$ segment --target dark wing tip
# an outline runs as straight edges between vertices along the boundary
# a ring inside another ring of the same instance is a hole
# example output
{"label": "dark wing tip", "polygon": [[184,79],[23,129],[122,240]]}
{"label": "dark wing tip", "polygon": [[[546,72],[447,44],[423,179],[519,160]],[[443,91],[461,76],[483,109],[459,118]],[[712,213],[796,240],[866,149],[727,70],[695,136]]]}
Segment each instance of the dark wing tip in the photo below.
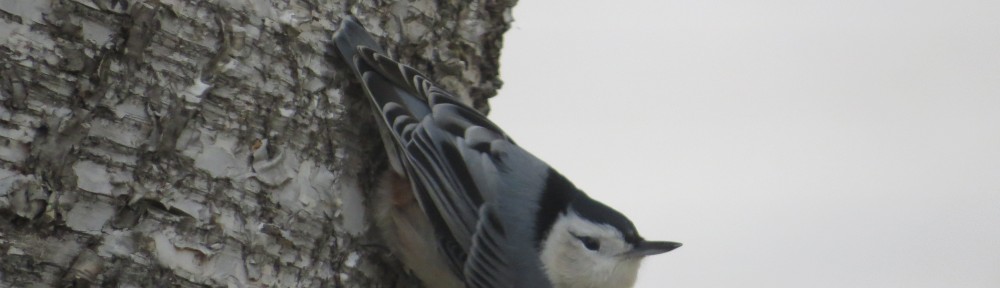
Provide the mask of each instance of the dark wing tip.
{"label": "dark wing tip", "polygon": [[375,51],[377,53],[381,53],[382,49],[362,25],[358,21],[353,15],[346,15],[341,21],[340,26],[334,34],[333,39],[334,45],[344,61],[351,65],[356,71],[357,67],[354,64],[354,59],[359,51],[359,47],[365,47]]}

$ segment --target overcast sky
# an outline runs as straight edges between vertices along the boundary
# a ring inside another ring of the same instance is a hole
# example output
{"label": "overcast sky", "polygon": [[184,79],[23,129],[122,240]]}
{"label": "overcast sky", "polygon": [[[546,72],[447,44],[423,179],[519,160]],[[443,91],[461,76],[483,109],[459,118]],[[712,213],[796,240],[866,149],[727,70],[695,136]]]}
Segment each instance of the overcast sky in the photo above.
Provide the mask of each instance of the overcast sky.
{"label": "overcast sky", "polygon": [[637,287],[757,287],[1000,288],[1000,1],[891,1],[887,0],[803,1],[520,1],[514,11],[515,22],[504,41],[501,75],[506,84],[492,103],[491,118],[528,150],[550,163],[592,196],[628,214],[646,238],[684,242],[682,249],[646,260]]}

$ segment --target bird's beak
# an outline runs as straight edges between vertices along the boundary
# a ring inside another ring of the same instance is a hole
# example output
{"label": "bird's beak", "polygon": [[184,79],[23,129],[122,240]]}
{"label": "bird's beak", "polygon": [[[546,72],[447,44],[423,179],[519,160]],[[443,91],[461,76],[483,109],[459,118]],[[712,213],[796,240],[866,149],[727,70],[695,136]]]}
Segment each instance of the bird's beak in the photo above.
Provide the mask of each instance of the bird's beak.
{"label": "bird's beak", "polygon": [[681,243],[665,241],[643,241],[636,245],[628,254],[633,257],[642,257],[660,254],[668,252],[682,246]]}

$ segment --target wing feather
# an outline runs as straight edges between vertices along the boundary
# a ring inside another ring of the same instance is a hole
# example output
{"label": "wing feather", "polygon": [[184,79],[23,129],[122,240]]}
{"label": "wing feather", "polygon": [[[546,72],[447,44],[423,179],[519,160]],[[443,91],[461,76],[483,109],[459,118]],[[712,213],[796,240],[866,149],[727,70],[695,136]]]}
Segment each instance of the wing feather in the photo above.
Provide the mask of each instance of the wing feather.
{"label": "wing feather", "polygon": [[[523,287],[551,287],[543,274],[531,241],[522,239],[534,236],[522,231],[532,230],[531,223],[499,217],[505,213],[530,214],[534,206],[521,204],[537,202],[537,195],[524,193],[517,184],[502,181],[509,173],[529,173],[536,177],[540,168],[532,166],[523,171],[503,170],[503,159],[505,153],[521,154],[530,163],[541,162],[521,150],[505,152],[501,149],[519,149],[500,128],[474,109],[460,102],[453,95],[434,84],[414,69],[390,59],[360,25],[348,19],[344,21],[334,40],[338,49],[359,77],[376,113],[393,169],[408,176],[421,208],[433,223],[441,251],[445,253],[457,275],[462,275],[468,286],[478,288]],[[512,239],[511,229],[519,229],[518,239]],[[514,227],[512,223],[521,223],[528,227]]]}
{"label": "wing feather", "polygon": [[515,287],[514,275],[509,267],[507,259],[503,256],[506,249],[503,243],[507,235],[502,223],[494,213],[494,209],[491,209],[492,205],[486,205],[481,210],[479,223],[473,243],[472,249],[465,266],[465,273],[471,288]]}

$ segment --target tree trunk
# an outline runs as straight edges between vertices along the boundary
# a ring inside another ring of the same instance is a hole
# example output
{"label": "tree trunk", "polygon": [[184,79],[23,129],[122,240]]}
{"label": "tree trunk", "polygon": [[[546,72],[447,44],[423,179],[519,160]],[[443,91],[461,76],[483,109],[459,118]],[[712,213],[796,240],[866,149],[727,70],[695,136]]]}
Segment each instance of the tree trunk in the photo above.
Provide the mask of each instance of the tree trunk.
{"label": "tree trunk", "polygon": [[425,72],[481,110],[500,84],[497,64],[502,34],[511,23],[510,10],[516,0],[478,0],[346,1],[342,2],[310,1],[87,0],[2,0],[0,8],[0,287],[416,287],[368,227],[365,191],[376,171],[385,165],[367,104],[328,42],[343,15],[354,14],[398,58]]}

